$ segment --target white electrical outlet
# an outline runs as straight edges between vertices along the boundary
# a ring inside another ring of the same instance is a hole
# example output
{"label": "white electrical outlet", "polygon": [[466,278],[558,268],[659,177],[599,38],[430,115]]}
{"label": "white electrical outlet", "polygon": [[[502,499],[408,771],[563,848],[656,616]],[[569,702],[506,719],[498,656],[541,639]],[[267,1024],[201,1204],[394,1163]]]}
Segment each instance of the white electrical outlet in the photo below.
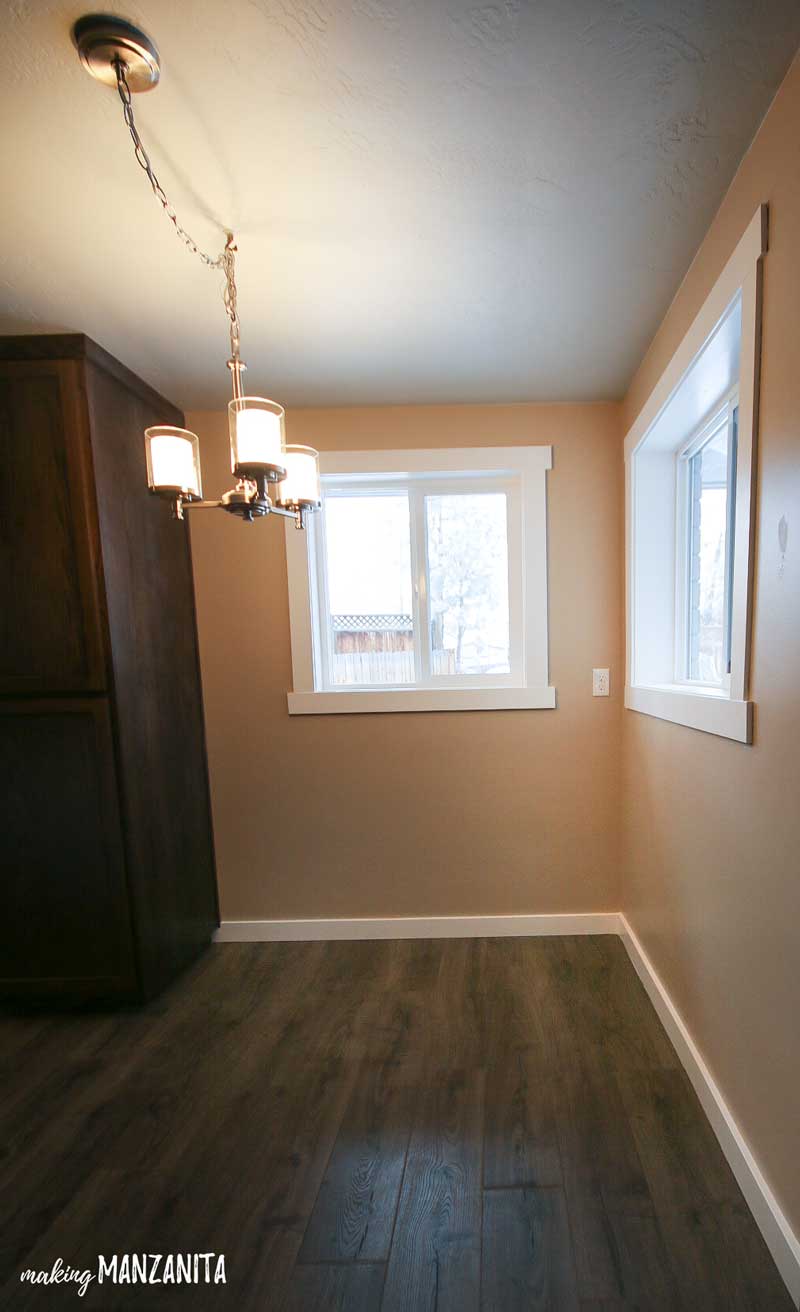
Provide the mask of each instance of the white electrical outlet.
{"label": "white electrical outlet", "polygon": [[593,669],[593,683],[592,692],[595,697],[601,696],[608,697],[610,694],[610,673],[609,669]]}

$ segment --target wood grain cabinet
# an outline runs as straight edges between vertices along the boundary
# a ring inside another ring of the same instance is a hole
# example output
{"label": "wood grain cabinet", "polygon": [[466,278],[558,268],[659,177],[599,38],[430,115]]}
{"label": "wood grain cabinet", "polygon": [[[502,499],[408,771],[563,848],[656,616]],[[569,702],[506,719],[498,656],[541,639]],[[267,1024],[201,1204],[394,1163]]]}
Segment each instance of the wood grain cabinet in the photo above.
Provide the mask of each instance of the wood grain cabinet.
{"label": "wood grain cabinet", "polygon": [[143,428],[157,421],[183,425],[183,415],[84,335],[0,338],[0,822],[2,829],[0,892],[0,995],[48,1000],[135,999],[155,995],[208,944],[218,916],[190,551],[186,525],[172,521],[168,505],[150,496],[146,488]]}

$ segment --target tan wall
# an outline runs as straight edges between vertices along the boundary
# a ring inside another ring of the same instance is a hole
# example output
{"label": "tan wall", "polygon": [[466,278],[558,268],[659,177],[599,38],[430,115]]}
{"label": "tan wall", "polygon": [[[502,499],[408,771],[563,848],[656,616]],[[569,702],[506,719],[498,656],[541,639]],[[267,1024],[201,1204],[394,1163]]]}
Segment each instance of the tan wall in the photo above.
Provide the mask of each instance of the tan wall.
{"label": "tan wall", "polygon": [[[285,704],[291,678],[283,525],[273,522],[247,526],[218,513],[197,513],[191,521],[212,793],[223,919],[609,910],[618,908],[618,801],[621,663],[619,407],[600,405],[403,407],[295,411],[288,416],[289,438],[327,449],[553,443],[555,464],[549,479],[551,681],[558,687],[558,710],[289,718]],[[206,493],[231,485],[223,412],[189,415],[189,425],[201,434]],[[611,666],[613,696],[607,700],[591,698],[592,666]]]}
{"label": "tan wall", "polygon": [[[623,410],[627,430],[664,368],[760,202],[770,202],[770,235],[765,275],[759,473],[759,516],[752,693],[758,709],[752,748],[631,712],[624,713],[623,840],[627,873],[623,904],[696,1040],[796,1230],[800,1232],[800,994],[798,935],[800,920],[800,502],[800,62],[796,61],[742,166],[667,317],[631,385]],[[782,515],[789,521],[789,549],[781,578],[777,525]]]}

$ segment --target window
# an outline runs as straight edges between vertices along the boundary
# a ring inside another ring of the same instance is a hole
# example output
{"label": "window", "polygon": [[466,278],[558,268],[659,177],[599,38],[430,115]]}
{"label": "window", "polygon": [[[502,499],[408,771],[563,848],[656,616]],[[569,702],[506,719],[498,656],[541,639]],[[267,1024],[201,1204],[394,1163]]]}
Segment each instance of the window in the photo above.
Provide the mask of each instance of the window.
{"label": "window", "polygon": [[323,507],[306,536],[287,531],[294,686],[288,702],[291,713],[553,707],[556,698],[547,681],[545,477],[551,462],[550,447],[445,451],[323,453],[321,460]]}
{"label": "window", "polygon": [[[508,533],[510,514],[519,517],[517,487],[513,484],[504,490],[491,487],[479,492],[455,490],[424,494],[424,524],[425,594],[428,604],[427,628],[430,638],[427,654],[430,677],[496,676],[512,674]],[[515,610],[522,603],[516,579],[512,597]],[[513,651],[515,674],[519,678],[519,651]],[[519,631],[519,617],[515,614],[515,630]]]}
{"label": "window", "polygon": [[708,688],[729,688],[731,657],[732,573],[735,515],[736,441],[738,406],[735,394],[718,414],[689,442],[679,456],[677,517],[679,526],[677,595],[679,609],[677,630],[676,681]]}
{"label": "window", "polygon": [[519,560],[509,561],[509,531],[519,540],[519,480],[487,479],[476,486],[475,480],[455,477],[445,483],[421,478],[402,487],[376,482],[355,487],[345,479],[323,483],[323,512],[315,542],[319,597],[320,661],[319,688],[384,686],[495,685],[521,679],[520,614],[522,605]]}
{"label": "window", "polygon": [[340,495],[327,488],[324,494],[324,518],[318,538],[318,567],[320,580],[322,640],[321,687],[413,684],[415,680],[415,658],[411,538],[408,493],[370,489],[355,495],[345,489]]}
{"label": "window", "polygon": [[626,529],[628,666],[625,707],[748,743],[752,740],[752,709],[748,689],[754,490],[753,467],[759,357],[761,262],[766,246],[766,209],[760,208],[690,330],[626,438]]}

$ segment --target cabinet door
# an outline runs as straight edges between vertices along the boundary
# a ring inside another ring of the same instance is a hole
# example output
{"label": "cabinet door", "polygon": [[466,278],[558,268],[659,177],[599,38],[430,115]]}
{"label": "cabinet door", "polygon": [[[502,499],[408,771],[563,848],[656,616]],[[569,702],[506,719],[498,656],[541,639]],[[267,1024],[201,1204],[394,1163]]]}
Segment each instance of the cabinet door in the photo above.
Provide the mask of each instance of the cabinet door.
{"label": "cabinet door", "polygon": [[147,492],[142,430],[157,421],[181,424],[184,417],[143,389],[90,362],[86,370],[114,676],[115,731],[124,802],[126,859],[135,914],[140,967],[147,992],[155,993],[206,946],[218,921],[213,844],[207,781],[202,694],[199,669],[188,524],[174,521],[167,505]]}
{"label": "cabinet door", "polygon": [[116,778],[108,708],[105,698],[0,703],[0,821],[3,837],[0,886],[0,991],[7,996],[43,996],[51,999],[135,994],[137,989],[116,794]]}
{"label": "cabinet door", "polygon": [[0,692],[33,694],[98,691],[106,688],[97,525],[81,362],[75,361],[1,362],[0,367],[0,662]]}

